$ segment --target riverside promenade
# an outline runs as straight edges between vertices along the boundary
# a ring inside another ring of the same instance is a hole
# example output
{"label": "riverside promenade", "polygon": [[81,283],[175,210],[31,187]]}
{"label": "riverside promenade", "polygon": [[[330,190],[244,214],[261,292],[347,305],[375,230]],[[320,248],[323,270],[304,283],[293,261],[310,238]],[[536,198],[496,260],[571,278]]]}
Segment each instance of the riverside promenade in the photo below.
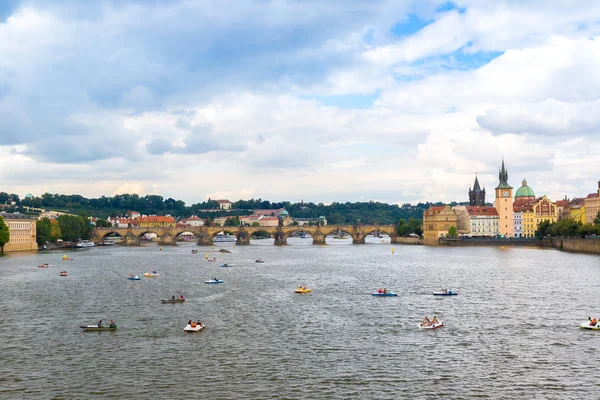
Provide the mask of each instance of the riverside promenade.
{"label": "riverside promenade", "polygon": [[565,251],[595,254],[600,254],[600,238],[596,237],[585,238],[571,237],[548,238],[536,238],[471,238],[467,239],[461,238],[439,238],[439,246],[459,247],[488,246],[523,247],[529,247],[552,248]]}

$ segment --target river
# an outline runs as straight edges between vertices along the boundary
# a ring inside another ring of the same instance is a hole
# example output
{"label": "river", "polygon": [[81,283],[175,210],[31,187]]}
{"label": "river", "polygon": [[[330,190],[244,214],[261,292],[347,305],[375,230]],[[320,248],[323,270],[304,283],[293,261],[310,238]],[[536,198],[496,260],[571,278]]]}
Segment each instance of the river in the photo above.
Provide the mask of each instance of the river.
{"label": "river", "polygon": [[[194,244],[159,247],[102,247],[68,252],[74,261],[61,261],[62,253],[14,254],[0,258],[0,282],[2,326],[0,330],[0,398],[210,398],[278,398],[342,399],[425,398],[596,398],[600,391],[599,365],[596,359],[600,332],[580,330],[577,326],[589,316],[599,316],[600,256],[523,248],[453,248],[391,245],[372,238],[367,245],[351,245],[347,240],[333,240],[327,247],[313,246],[310,239],[290,238],[288,247],[274,247],[271,240],[253,240],[251,246],[200,248],[199,254],[191,254]],[[117,332],[84,332],[78,327],[100,320],[117,320]],[[427,315],[445,321],[446,327],[433,331],[417,330],[418,323]],[[189,319],[202,319],[207,329],[190,335],[182,331]],[[400,293],[396,298],[373,298],[370,293],[382,286]],[[456,297],[434,298],[431,292],[444,287],[460,292]],[[161,276],[129,282],[129,274],[141,274],[156,269]],[[182,294],[187,298],[184,304],[161,304],[160,299]],[[299,295],[292,292],[300,283],[313,289],[311,294]],[[211,276],[225,280],[223,285],[204,285]],[[205,262],[205,254],[218,259],[218,263]],[[45,261],[51,265],[47,270],[36,267]],[[217,253],[218,248],[228,248],[232,254]],[[69,277],[58,276],[62,269],[69,271]],[[235,267],[219,268],[224,261]]]}

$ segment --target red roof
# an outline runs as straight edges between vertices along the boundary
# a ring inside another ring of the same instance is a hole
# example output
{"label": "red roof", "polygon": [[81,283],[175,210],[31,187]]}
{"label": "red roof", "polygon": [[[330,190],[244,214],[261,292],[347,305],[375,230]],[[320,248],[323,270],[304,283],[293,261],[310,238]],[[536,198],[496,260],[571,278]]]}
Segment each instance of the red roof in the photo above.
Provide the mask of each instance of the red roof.
{"label": "red roof", "polygon": [[481,215],[498,216],[498,212],[497,211],[494,207],[484,206],[467,206],[467,211],[469,215]]}
{"label": "red roof", "polygon": [[562,207],[566,206],[570,204],[570,201],[568,200],[560,200],[556,201],[556,203],[557,206],[562,206]]}
{"label": "red roof", "polygon": [[221,200],[217,200],[219,204],[220,203],[232,203],[228,200],[224,199],[219,199]]}
{"label": "red roof", "polygon": [[598,193],[590,193],[592,194],[588,194],[586,198],[590,199],[591,198],[597,198],[599,197]]}
{"label": "red roof", "polygon": [[187,221],[196,220],[202,220],[198,217],[196,216],[192,216],[188,218],[187,217]]}
{"label": "red roof", "polygon": [[425,214],[429,215],[433,215],[437,214],[443,210],[446,206],[431,206],[427,211],[426,209]]}

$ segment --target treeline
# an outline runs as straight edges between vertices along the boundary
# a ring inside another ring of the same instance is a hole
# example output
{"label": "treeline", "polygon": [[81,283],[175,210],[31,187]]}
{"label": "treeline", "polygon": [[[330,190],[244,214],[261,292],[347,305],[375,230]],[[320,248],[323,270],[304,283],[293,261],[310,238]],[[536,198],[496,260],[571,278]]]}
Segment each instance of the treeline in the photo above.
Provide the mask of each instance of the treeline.
{"label": "treeline", "polygon": [[37,243],[41,245],[51,242],[55,242],[60,239],[66,242],[71,242],[80,239],[90,239],[93,227],[90,223],[88,216],[84,214],[82,215],[60,215],[57,220],[51,220],[47,218],[43,218],[37,221],[36,228]]}
{"label": "treeline", "polygon": [[124,216],[127,211],[136,211],[146,215],[164,215],[168,214],[178,218],[196,215],[202,218],[215,218],[220,216],[249,215],[253,209],[276,209],[285,208],[293,218],[308,218],[315,219],[323,215],[330,224],[397,224],[401,218],[408,222],[412,218],[416,220],[422,220],[423,211],[434,205],[442,205],[442,203],[420,203],[413,205],[407,203],[402,206],[371,201],[354,203],[348,202],[342,203],[336,202],[329,204],[307,202],[293,203],[287,201],[275,202],[260,199],[241,200],[232,203],[233,212],[220,211],[218,202],[211,199],[188,206],[182,201],[155,195],[140,196],[136,194],[123,194],[110,197],[103,196],[99,198],[86,198],[80,195],[67,195],[46,193],[39,197],[20,199],[16,195],[0,192],[0,200],[9,198],[16,202],[15,210],[23,210],[27,207],[58,210],[76,214],[86,213],[95,217],[102,218]]}
{"label": "treeline", "polygon": [[593,235],[600,236],[600,211],[593,222],[584,224],[579,221],[575,221],[571,219],[565,219],[557,222],[551,223],[547,221],[543,221],[539,224],[536,232],[536,236],[541,237],[549,236],[556,237],[564,236],[565,237],[584,237]]}

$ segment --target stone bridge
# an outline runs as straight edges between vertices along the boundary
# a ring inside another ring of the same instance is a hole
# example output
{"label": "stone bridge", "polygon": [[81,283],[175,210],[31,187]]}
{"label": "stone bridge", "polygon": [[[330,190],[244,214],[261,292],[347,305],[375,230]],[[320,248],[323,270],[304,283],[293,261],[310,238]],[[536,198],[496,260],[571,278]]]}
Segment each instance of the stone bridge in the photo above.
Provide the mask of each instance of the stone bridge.
{"label": "stone bridge", "polygon": [[147,233],[155,233],[160,244],[176,244],[178,237],[183,233],[192,232],[198,239],[196,244],[209,246],[213,245],[213,238],[219,233],[224,232],[236,236],[236,245],[249,245],[251,236],[259,232],[266,232],[275,238],[274,245],[287,245],[287,239],[293,232],[302,232],[312,235],[314,245],[324,245],[327,236],[338,231],[345,233],[352,237],[352,244],[364,244],[366,235],[376,232],[385,233],[390,236],[392,243],[397,243],[397,227],[393,225],[328,225],[326,226],[303,226],[253,227],[244,226],[238,227],[210,227],[206,226],[198,227],[178,227],[116,228],[97,228],[93,230],[92,240],[97,243],[101,242],[105,237],[117,235],[123,237],[123,244],[139,245],[141,238]]}

